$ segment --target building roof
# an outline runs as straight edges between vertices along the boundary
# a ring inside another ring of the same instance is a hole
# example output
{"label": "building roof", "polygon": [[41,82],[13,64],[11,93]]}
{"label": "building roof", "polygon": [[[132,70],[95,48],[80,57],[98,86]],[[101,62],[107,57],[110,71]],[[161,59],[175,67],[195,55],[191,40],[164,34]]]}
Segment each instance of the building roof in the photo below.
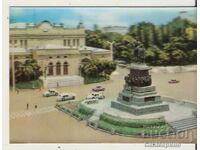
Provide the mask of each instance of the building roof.
{"label": "building roof", "polygon": [[73,35],[85,35],[85,29],[83,28],[67,28],[63,25],[65,24],[58,24],[52,23],[48,21],[42,21],[42,22],[38,24],[28,23],[16,23],[10,24],[10,34],[11,36],[20,35],[26,36],[31,35]]}

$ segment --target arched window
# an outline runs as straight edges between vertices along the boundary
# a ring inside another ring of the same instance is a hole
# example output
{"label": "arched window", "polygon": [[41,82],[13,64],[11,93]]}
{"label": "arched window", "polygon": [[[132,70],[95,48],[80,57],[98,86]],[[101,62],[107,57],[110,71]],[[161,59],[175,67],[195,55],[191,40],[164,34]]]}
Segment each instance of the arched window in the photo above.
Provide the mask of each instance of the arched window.
{"label": "arched window", "polygon": [[61,64],[62,63],[58,62],[56,64],[56,75],[61,75]]}
{"label": "arched window", "polygon": [[53,75],[53,63],[51,61],[48,65],[48,75]]}
{"label": "arched window", "polygon": [[68,75],[68,66],[69,66],[67,62],[64,62],[63,67],[63,73],[64,75]]}

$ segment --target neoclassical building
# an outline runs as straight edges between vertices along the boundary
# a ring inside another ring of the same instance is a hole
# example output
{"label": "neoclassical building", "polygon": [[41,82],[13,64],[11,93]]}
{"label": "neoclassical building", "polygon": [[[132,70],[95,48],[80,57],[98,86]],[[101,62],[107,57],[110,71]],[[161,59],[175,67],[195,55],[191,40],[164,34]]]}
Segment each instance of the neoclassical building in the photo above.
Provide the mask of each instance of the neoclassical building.
{"label": "neoclassical building", "polygon": [[62,24],[54,24],[48,21],[44,21],[38,24],[18,23],[10,24],[10,56],[14,54],[14,61],[24,61],[32,58],[37,60],[44,74],[43,80],[44,79],[48,87],[54,86],[59,84],[64,86],[64,81],[68,82],[74,80],[79,80],[82,82],[79,69],[81,64],[81,60],[85,58],[93,59],[102,59],[111,60],[111,54],[110,50],[102,49],[91,47],[86,46],[85,41],[85,30],[82,23],[78,24],[77,28],[67,28]]}

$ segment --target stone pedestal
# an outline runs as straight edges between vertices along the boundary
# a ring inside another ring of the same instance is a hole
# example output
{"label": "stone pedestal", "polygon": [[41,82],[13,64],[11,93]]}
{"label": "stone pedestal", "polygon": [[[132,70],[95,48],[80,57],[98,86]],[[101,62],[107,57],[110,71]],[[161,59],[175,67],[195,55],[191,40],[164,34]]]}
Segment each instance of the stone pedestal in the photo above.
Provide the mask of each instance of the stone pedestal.
{"label": "stone pedestal", "polygon": [[168,104],[163,103],[160,96],[156,91],[156,87],[151,85],[151,77],[149,74],[149,70],[152,69],[144,64],[132,64],[130,67],[130,73],[125,77],[125,81],[126,81],[123,89],[119,94],[117,101],[112,101],[111,103],[111,107],[124,111],[131,113],[135,115],[140,115],[158,112],[166,111],[170,110]]}

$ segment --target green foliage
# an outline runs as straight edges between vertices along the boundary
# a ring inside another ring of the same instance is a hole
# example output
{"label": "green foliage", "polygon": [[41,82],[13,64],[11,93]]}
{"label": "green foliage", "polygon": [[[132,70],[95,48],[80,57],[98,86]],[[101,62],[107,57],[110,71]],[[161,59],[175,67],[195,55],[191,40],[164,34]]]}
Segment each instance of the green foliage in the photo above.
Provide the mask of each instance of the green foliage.
{"label": "green foliage", "polygon": [[69,114],[67,113],[71,113],[71,111],[65,107],[61,105],[57,104],[56,105],[55,107],[59,110],[63,112]]}
{"label": "green foliage", "polygon": [[[31,60],[27,60],[23,63],[18,61],[15,62],[15,82],[17,83],[22,82],[26,82],[34,80],[38,80],[41,75],[42,75],[42,71],[40,69],[39,65],[38,65],[36,60],[32,59]],[[12,80],[12,79],[13,78],[9,79]],[[10,83],[12,83],[11,81]]]}
{"label": "green foliage", "polygon": [[[154,24],[150,23],[143,22],[139,23],[136,25],[132,25],[129,29],[129,35],[130,35],[134,38],[142,42],[146,48],[145,57],[146,62],[150,64],[151,65],[179,65],[196,64],[196,52],[195,52],[197,48],[196,43],[196,24],[186,19],[183,19],[179,17],[177,17],[167,24],[166,25],[156,26]],[[129,62],[129,58],[127,58],[128,60]]]}
{"label": "green foliage", "polygon": [[87,31],[86,42],[87,46],[92,46],[102,48],[109,48],[109,44],[105,41],[114,41],[113,49],[114,53],[114,59],[124,60],[129,63],[134,61],[133,56],[133,51],[134,47],[133,46],[135,41],[140,41],[142,45],[146,48],[145,56],[145,60],[147,64],[154,65],[178,65],[197,64],[197,27],[195,23],[187,19],[184,19],[180,17],[176,17],[170,22],[164,25],[155,25],[149,22],[142,22],[130,26],[128,34],[124,35],[121,35],[117,33],[101,33],[101,30],[95,31]]}
{"label": "green foliage", "polygon": [[78,118],[81,118],[79,119],[83,120],[87,118],[93,114],[94,110],[85,106],[81,104],[80,103],[72,114]]}
{"label": "green foliage", "polygon": [[114,116],[104,113],[100,116],[100,120],[107,122],[114,125],[121,126],[132,127],[136,128],[140,128],[154,126],[164,125],[166,124],[165,120],[161,119],[126,119]]}
{"label": "green foliage", "polygon": [[35,89],[40,88],[44,85],[43,84],[42,80],[31,80],[33,81],[21,82],[16,83],[16,88],[19,89]]}
{"label": "green foliage", "polygon": [[93,79],[97,79],[97,81],[99,77],[100,81],[102,79],[109,79],[109,77],[111,74],[116,68],[116,63],[112,61],[102,60],[98,60],[94,59],[90,60],[86,59],[88,60],[84,60],[82,61],[81,72],[82,76],[83,76],[87,79],[91,78],[91,80]]}
{"label": "green foliage", "polygon": [[110,123],[109,123],[105,121],[100,120],[99,122],[98,120],[98,124],[97,127],[104,130],[108,131],[112,133],[117,133],[125,135],[134,135],[141,136],[145,135],[148,136],[163,135],[168,134],[173,132],[173,130],[168,124],[156,126],[146,127],[145,128],[141,127],[135,128],[136,127],[121,126]]}

